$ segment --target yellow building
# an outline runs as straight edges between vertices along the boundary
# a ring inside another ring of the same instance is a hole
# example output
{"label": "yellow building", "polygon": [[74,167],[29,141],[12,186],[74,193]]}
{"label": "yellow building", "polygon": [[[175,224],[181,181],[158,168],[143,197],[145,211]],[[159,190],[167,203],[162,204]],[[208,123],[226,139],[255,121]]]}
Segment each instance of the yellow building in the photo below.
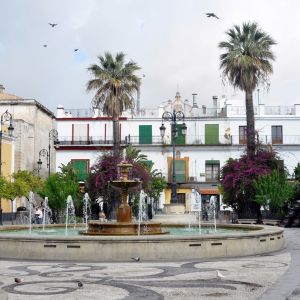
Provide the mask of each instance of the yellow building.
{"label": "yellow building", "polygon": [[[14,168],[14,146],[13,137],[9,137],[5,129],[5,126],[3,126],[2,131],[3,129],[2,138],[0,136],[1,150],[1,175],[7,178],[11,178],[10,177],[13,172]],[[7,213],[11,212],[11,200],[1,199],[1,207],[3,211],[3,213]]]}

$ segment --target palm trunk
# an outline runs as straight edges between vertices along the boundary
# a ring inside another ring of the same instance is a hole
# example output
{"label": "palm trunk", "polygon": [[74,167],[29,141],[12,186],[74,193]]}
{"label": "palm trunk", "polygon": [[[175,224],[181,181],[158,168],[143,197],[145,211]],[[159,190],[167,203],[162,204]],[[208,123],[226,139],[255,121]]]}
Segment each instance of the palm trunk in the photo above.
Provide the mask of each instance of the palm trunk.
{"label": "palm trunk", "polygon": [[254,118],[253,99],[253,95],[252,91],[246,91],[246,112],[247,132],[247,155],[252,157],[255,153],[255,122]]}
{"label": "palm trunk", "polygon": [[120,155],[120,136],[119,125],[119,121],[118,116],[114,115],[113,118],[113,155],[116,156],[116,157]]}

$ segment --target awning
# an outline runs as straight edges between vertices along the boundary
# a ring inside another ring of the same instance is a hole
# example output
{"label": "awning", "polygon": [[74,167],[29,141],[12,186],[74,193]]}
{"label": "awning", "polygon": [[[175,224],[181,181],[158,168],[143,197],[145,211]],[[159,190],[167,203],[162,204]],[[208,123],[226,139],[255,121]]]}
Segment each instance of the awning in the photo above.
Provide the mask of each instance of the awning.
{"label": "awning", "polygon": [[219,190],[216,188],[201,188],[203,189],[199,189],[198,192],[201,194],[206,194],[211,195],[220,194]]}

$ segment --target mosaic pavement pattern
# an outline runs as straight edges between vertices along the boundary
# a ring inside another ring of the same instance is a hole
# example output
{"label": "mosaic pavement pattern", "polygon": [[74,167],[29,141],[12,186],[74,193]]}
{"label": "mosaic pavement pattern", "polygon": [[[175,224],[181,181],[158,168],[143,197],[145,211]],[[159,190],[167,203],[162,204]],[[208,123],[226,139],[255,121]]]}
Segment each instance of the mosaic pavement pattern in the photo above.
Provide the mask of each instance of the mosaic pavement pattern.
{"label": "mosaic pavement pattern", "polygon": [[[68,299],[152,299],[240,299],[257,299],[267,288],[271,286],[282,276],[289,266],[291,257],[287,252],[267,255],[229,259],[222,259],[206,261],[180,262],[148,262],[106,263],[80,263],[12,261],[0,260],[0,287],[2,291],[0,299],[20,299],[24,300],[47,299],[51,300]],[[224,278],[218,279],[216,275],[217,270],[223,274]],[[13,281],[15,277],[21,278],[22,282],[18,284]],[[82,287],[77,286],[79,281],[83,283]]]}

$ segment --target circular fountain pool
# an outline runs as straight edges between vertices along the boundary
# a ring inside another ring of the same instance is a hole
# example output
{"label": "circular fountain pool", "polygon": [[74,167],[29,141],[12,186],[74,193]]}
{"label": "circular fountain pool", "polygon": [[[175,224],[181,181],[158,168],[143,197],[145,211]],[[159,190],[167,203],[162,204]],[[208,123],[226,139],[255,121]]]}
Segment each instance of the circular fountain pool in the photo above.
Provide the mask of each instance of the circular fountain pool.
{"label": "circular fountain pool", "polygon": [[3,226],[0,230],[0,258],[55,260],[102,261],[129,261],[131,257],[138,256],[143,260],[158,260],[195,259],[215,257],[227,257],[251,255],[279,250],[284,247],[283,229],[278,227],[249,225],[236,225],[230,224],[217,227],[216,234],[212,224],[204,224],[199,235],[199,229],[194,227],[190,229],[186,226],[168,226],[168,224],[162,224],[163,230],[168,230],[170,234],[164,235],[120,236],[92,236],[78,235],[78,229],[83,231],[84,227],[75,229],[68,228],[69,235],[65,236],[65,227],[57,225],[49,225],[43,233],[41,228],[38,234],[34,226],[31,234],[29,234],[28,228],[20,226]]}

